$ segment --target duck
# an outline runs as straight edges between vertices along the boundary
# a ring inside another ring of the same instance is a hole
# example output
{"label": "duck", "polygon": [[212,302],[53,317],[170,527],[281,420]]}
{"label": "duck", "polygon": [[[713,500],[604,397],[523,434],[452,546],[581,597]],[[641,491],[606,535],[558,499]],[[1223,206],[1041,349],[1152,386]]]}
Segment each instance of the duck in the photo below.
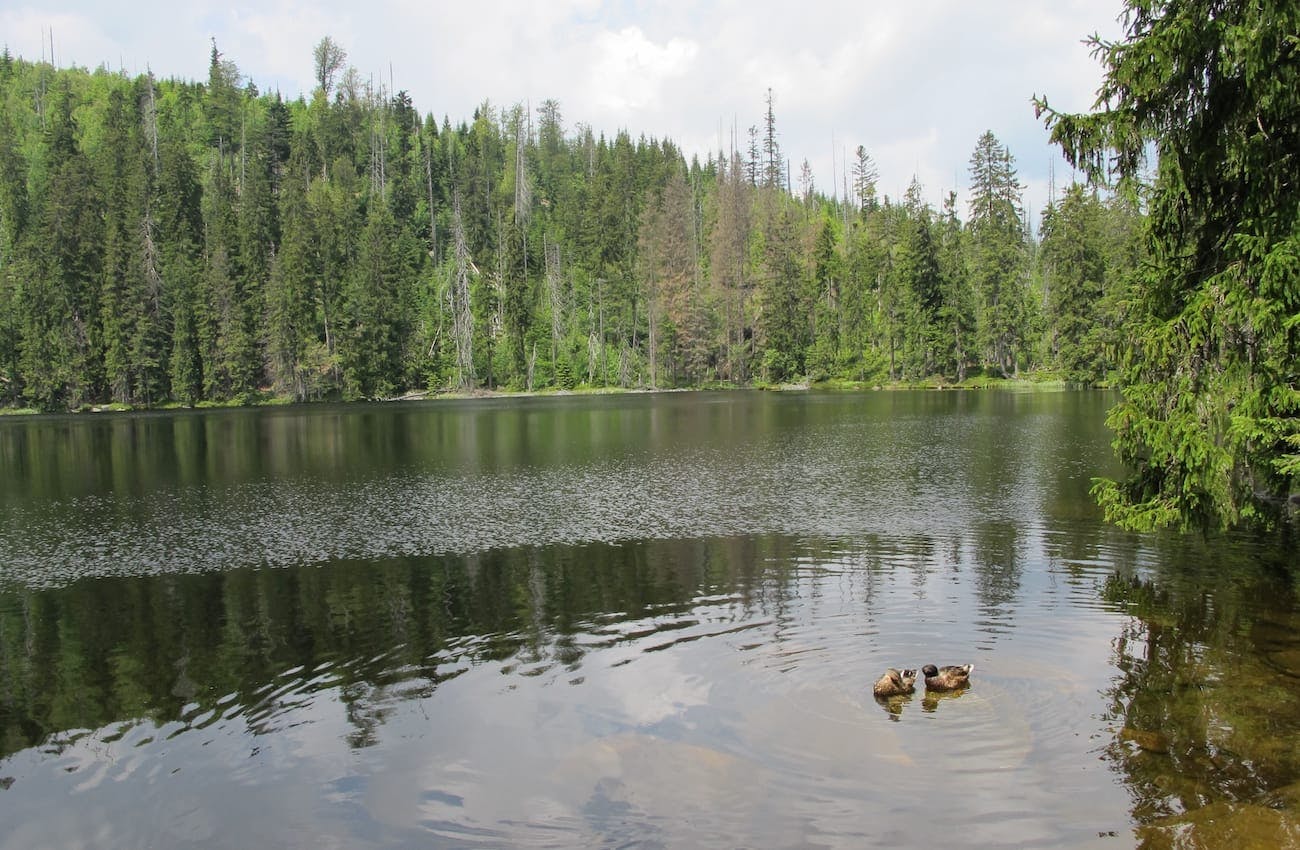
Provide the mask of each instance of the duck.
{"label": "duck", "polygon": [[910,694],[914,692],[917,673],[916,669],[905,669],[901,671],[890,667],[875,683],[873,687],[873,695],[877,697],[889,697]]}
{"label": "duck", "polygon": [[936,691],[951,691],[966,688],[969,684],[969,677],[974,668],[973,663],[964,665],[953,665],[938,667],[932,664],[926,665],[922,668],[926,689]]}

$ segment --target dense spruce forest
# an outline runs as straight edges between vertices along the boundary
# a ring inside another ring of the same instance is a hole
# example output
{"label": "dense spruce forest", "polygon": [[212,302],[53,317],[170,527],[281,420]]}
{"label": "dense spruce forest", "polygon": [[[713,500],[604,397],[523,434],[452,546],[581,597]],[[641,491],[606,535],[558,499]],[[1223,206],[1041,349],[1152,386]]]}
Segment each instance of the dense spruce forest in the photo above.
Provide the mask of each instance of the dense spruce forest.
{"label": "dense spruce forest", "polygon": [[759,120],[724,151],[688,161],[674,142],[567,124],[559,103],[479,107],[468,122],[422,115],[408,97],[361,78],[337,43],[325,38],[315,50],[316,88],[310,98],[260,92],[214,44],[206,83],[49,65],[0,55],[0,405],[62,411],[106,403],[145,406],[268,399],[385,398],[425,390],[746,385],[795,381],[954,382],[1033,371],[1083,383],[1104,380],[1115,371],[1143,252],[1142,215],[1133,203],[1074,184],[1052,199],[1035,233],[1025,212],[1012,153],[989,131],[973,142],[969,199],[950,194],[935,210],[916,181],[900,199],[878,193],[876,166],[863,146],[829,193],[782,151],[772,96],[755,95]]}

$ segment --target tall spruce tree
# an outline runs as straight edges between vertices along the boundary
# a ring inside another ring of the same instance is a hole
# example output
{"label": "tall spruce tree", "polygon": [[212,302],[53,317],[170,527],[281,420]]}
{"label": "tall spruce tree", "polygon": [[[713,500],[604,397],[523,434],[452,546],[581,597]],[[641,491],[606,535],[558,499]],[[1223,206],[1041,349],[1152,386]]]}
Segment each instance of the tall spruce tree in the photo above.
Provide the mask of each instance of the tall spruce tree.
{"label": "tall spruce tree", "polygon": [[806,366],[811,380],[823,380],[836,374],[840,358],[844,323],[844,261],[842,251],[842,234],[838,219],[828,212],[822,216],[812,253],[812,280],[813,316],[812,340],[806,359]]}
{"label": "tall spruce tree", "polygon": [[1133,471],[1124,481],[1100,481],[1095,491],[1108,519],[1128,528],[1196,527],[1211,528],[1277,521],[1300,484],[1300,204],[1295,158],[1300,142],[1300,6],[1288,0],[1156,2],[1127,1],[1124,16],[1127,37],[1115,43],[1092,41],[1107,70],[1093,114],[1054,113],[1043,98],[1035,101],[1068,159],[1100,183],[1113,165],[1122,192],[1137,193],[1149,149],[1154,149],[1156,171],[1150,190],[1147,234],[1152,255],[1142,285],[1141,319],[1124,370],[1124,398],[1108,417],[1119,456]]}
{"label": "tall spruce tree", "polygon": [[975,319],[975,300],[968,274],[964,231],[956,213],[957,198],[955,192],[950,192],[945,199],[938,230],[938,257],[941,293],[939,320],[942,329],[939,347],[939,370],[959,382],[964,381],[972,364],[973,344],[976,330]]}
{"label": "tall spruce tree", "polygon": [[810,327],[805,271],[797,240],[799,231],[793,202],[780,191],[763,188],[760,203],[762,252],[758,271],[760,304],[756,331],[760,338],[763,377],[770,382],[788,381],[804,374]]}
{"label": "tall spruce tree", "polygon": [[257,358],[249,305],[240,282],[241,272],[232,160],[219,154],[212,161],[209,183],[203,195],[205,231],[205,269],[200,296],[199,334],[204,365],[205,394],[208,398],[250,400],[256,389]]}
{"label": "tall spruce tree", "polygon": [[1098,313],[1105,290],[1106,272],[1102,227],[1103,206],[1096,194],[1075,183],[1067,190],[1063,200],[1044,211],[1040,252],[1046,316],[1048,353],[1054,366],[1072,380],[1090,382],[1104,376],[1104,359],[1094,330],[1098,325]]}
{"label": "tall spruce tree", "polygon": [[75,408],[104,398],[102,334],[100,328],[100,283],[103,267],[104,201],[96,189],[95,173],[77,141],[76,100],[69,78],[61,77],[49,94],[41,151],[48,179],[39,207],[39,226],[31,244],[36,256],[20,304],[21,365],[25,398],[42,409]]}
{"label": "tall spruce tree", "polygon": [[161,275],[167,283],[167,312],[171,325],[171,343],[168,358],[168,379],[173,399],[185,405],[193,405],[203,397],[203,367],[198,328],[199,317],[202,312],[197,305],[198,294],[202,291],[197,282],[202,273],[203,225],[201,207],[202,189],[194,162],[180,139],[167,136],[160,146],[160,172],[158,182],[158,226],[161,244]]}
{"label": "tall spruce tree", "polygon": [[315,235],[308,198],[312,177],[310,143],[305,134],[299,133],[291,141],[289,159],[281,184],[280,209],[282,239],[272,264],[265,294],[264,321],[269,377],[277,391],[290,394],[298,401],[306,400],[314,388],[309,371],[309,354],[315,340],[315,295],[310,284],[320,277],[316,265],[320,255],[313,246]]}
{"label": "tall spruce tree", "polygon": [[855,157],[852,168],[853,181],[852,185],[854,197],[861,212],[865,212],[874,208],[877,202],[876,197],[876,186],[879,175],[875,162],[863,146],[859,145],[856,150]]}
{"label": "tall spruce tree", "polygon": [[764,119],[762,150],[762,186],[772,189],[780,189],[785,186],[785,166],[777,136],[774,107],[774,93],[769,87],[765,101],[766,109]]}
{"label": "tall spruce tree", "polygon": [[17,147],[17,140],[12,123],[7,113],[0,111],[0,405],[15,405],[22,396],[22,371],[20,367],[20,337],[21,281],[30,277],[23,249],[26,236],[28,211],[27,166]]}
{"label": "tall spruce tree", "polygon": [[922,199],[920,183],[914,178],[905,199],[906,222],[900,235],[896,267],[902,286],[906,288],[904,325],[906,377],[922,378],[935,373],[943,330],[939,324],[943,293],[937,244],[932,231],[932,210]]}
{"label": "tall spruce tree", "polygon": [[1024,346],[1023,332],[1027,325],[1026,314],[1028,260],[1026,239],[1022,222],[1021,188],[1010,152],[989,130],[979,138],[970,160],[970,228],[971,272],[979,299],[979,338],[985,363],[1003,376],[1010,376],[1018,370]]}
{"label": "tall spruce tree", "polygon": [[349,321],[341,340],[340,360],[344,381],[343,388],[345,399],[378,398],[392,395],[397,385],[400,369],[399,357],[405,317],[401,313],[401,269],[397,250],[396,225],[387,207],[376,197],[372,196],[355,263],[345,283],[343,307]]}
{"label": "tall spruce tree", "polygon": [[106,377],[112,399],[123,403],[144,402],[147,395],[158,396],[155,371],[160,364],[150,357],[146,363],[137,358],[135,340],[150,333],[144,325],[158,320],[149,288],[157,294],[156,255],[143,251],[143,245],[154,242],[151,224],[146,221],[147,177],[135,112],[125,91],[117,85],[108,94],[101,144],[95,155],[98,191],[104,202],[104,243],[100,303]]}

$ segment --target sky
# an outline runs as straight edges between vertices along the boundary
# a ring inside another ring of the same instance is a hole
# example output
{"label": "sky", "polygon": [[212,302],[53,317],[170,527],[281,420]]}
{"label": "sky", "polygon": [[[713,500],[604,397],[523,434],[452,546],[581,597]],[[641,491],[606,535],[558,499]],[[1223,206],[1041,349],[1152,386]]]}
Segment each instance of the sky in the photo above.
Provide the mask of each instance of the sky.
{"label": "sky", "polygon": [[980,134],[989,129],[1012,151],[1034,225],[1049,196],[1049,177],[1066,186],[1073,176],[1032,111],[1031,96],[1044,93],[1059,111],[1091,110],[1103,72],[1084,41],[1092,33],[1119,39],[1121,0],[861,0],[855,3],[814,0],[712,0],[705,2],[642,2],[635,0],[494,0],[449,3],[442,0],[319,0],[183,0],[106,3],[101,0],[0,0],[0,40],[13,54],[35,61],[53,55],[55,63],[206,81],[212,43],[264,92],[278,90],[290,100],[314,87],[312,48],[326,34],[340,44],[363,77],[409,93],[418,111],[458,124],[486,100],[496,107],[559,100],[567,133],[583,122],[598,133],[667,138],[703,160],[713,151],[747,146],[747,128],[762,124],[770,87],[779,142],[796,178],[806,158],[818,189],[831,194],[841,184],[845,160],[862,144],[879,167],[879,192],[899,199],[915,176],[932,204],[956,190],[960,214],[966,215],[968,163]]}

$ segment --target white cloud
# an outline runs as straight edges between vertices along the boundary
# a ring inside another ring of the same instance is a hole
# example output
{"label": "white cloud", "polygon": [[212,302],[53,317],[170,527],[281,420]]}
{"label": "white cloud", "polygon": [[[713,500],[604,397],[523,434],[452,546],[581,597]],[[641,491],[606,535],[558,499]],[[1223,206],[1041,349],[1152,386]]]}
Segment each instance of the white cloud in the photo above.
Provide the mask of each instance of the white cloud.
{"label": "white cloud", "polygon": [[[349,31],[353,28],[350,19],[344,14],[294,2],[264,5],[249,9],[233,7],[229,10],[227,23],[228,33],[220,47],[262,88],[279,87],[292,93],[309,92],[313,84],[314,64],[313,49],[323,36]],[[243,57],[257,57],[254,64]]]}
{"label": "white cloud", "polygon": [[638,27],[631,26],[615,32],[602,32],[595,39],[589,97],[594,105],[616,114],[634,115],[635,110],[660,107],[664,81],[669,78],[685,76],[698,52],[698,45],[690,40],[674,38],[662,45],[651,42]]}
{"label": "white cloud", "polygon": [[708,705],[712,686],[698,675],[687,675],[681,668],[680,658],[670,651],[638,656],[636,665],[629,665],[611,673],[609,680],[605,685],[614,702],[620,704],[625,718],[643,730],[670,718],[679,717],[691,707]]}
{"label": "white cloud", "polygon": [[[917,135],[895,138],[868,149],[881,174],[877,192],[896,200],[900,200],[915,176],[930,196],[938,198],[940,194],[956,188],[953,173],[944,174],[938,171],[938,163],[942,158],[940,129],[933,126],[918,129]],[[847,160],[852,164],[855,146],[847,149]]]}
{"label": "white cloud", "polygon": [[101,64],[116,67],[119,47],[115,40],[107,34],[91,16],[73,11],[57,12],[28,7],[0,10],[0,29],[5,44],[13,54],[35,60],[44,59],[48,61],[53,49],[55,60],[61,65],[76,64],[94,68]]}

